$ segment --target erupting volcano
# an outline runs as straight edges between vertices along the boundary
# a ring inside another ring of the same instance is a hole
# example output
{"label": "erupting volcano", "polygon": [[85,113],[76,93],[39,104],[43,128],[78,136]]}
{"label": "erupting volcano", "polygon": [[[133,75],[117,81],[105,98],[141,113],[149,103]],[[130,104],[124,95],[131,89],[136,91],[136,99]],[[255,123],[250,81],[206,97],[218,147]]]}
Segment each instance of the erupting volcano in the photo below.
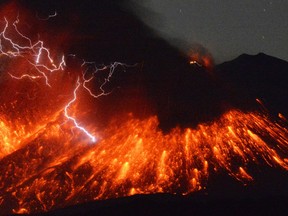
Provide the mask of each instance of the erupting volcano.
{"label": "erupting volcano", "polygon": [[[109,119],[103,121],[106,111],[100,108],[116,106],[111,99],[108,105],[101,105],[106,98],[113,97],[114,92],[119,90],[111,83],[119,78],[123,71],[133,68],[133,76],[137,76],[137,71],[141,71],[141,64],[131,64],[116,62],[105,65],[79,59],[73,55],[46,46],[46,42],[33,35],[29,35],[25,29],[25,21],[21,21],[21,12],[17,16],[5,15],[6,9],[0,13],[0,70],[0,103],[0,215],[16,213],[38,213],[95,200],[103,200],[141,194],[169,193],[186,195],[198,191],[206,190],[210,178],[217,178],[220,172],[242,183],[243,187],[253,182],[257,168],[265,166],[288,171],[288,138],[287,121],[284,114],[270,115],[261,100],[256,98],[259,108],[244,110],[231,105],[207,120],[194,122],[190,125],[177,125],[164,130],[159,126],[161,119],[156,111],[140,116],[133,112],[117,112]],[[186,63],[188,68],[198,76],[204,76],[200,72],[206,73],[210,77],[212,68],[212,58],[194,54]],[[210,82],[217,82],[215,73]],[[42,19],[47,20],[57,15],[55,14]],[[229,85],[225,91],[234,91]],[[190,64],[196,64],[192,69]],[[181,97],[176,97],[179,102]]]}

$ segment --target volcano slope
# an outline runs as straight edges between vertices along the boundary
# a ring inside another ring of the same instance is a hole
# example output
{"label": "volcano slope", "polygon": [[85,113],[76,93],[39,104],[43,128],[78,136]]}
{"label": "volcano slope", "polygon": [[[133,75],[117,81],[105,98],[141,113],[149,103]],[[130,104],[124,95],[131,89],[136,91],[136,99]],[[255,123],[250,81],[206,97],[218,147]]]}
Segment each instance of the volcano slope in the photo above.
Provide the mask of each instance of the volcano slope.
{"label": "volcano slope", "polygon": [[[38,131],[22,143],[19,148],[4,155],[0,160],[1,174],[0,210],[3,215],[28,212],[46,215],[142,214],[187,215],[191,213],[208,215],[212,212],[222,213],[253,214],[272,212],[276,214],[284,214],[287,197],[287,122],[285,118],[287,111],[287,62],[262,54],[254,56],[243,55],[236,59],[208,69],[196,64],[190,64],[190,58],[155,35],[133,15],[111,1],[96,6],[90,3],[80,5],[81,9],[75,9],[72,3],[66,4],[63,0],[56,4],[57,9],[64,11],[68,22],[76,18],[79,28],[67,29],[74,36],[69,39],[69,46],[63,46],[64,53],[76,53],[85,59],[92,59],[100,62],[123,61],[130,65],[138,64],[124,72],[115,73],[108,89],[110,94],[88,104],[83,115],[89,113],[90,125],[98,124],[96,130],[102,140],[94,145],[89,145],[78,131],[71,132],[70,127],[62,127],[63,117],[57,111],[53,112],[53,118],[48,118],[44,128]],[[9,111],[10,122],[17,123],[13,116],[26,116],[29,123],[29,109],[19,110],[16,108]],[[44,6],[39,3],[29,5],[30,10]],[[6,98],[4,84],[0,99]],[[6,109],[2,108],[0,115],[7,116]],[[58,19],[58,25],[63,24],[63,19]],[[51,98],[50,109],[55,109],[51,104],[55,99]],[[96,115],[91,115],[92,110],[97,109]],[[42,110],[43,106],[32,111]],[[5,127],[10,124],[6,120]],[[54,28],[50,22],[50,28]]]}

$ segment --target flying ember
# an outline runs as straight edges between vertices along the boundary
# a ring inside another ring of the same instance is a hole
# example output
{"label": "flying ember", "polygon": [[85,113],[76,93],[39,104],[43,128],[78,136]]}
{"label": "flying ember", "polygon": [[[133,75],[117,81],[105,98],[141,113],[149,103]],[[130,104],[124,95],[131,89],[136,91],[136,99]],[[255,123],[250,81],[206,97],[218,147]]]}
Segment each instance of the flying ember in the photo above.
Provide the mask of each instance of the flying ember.
{"label": "flying ember", "polygon": [[[245,112],[235,109],[229,110],[213,121],[199,124],[193,128],[184,128],[176,127],[165,134],[160,128],[158,117],[154,115],[144,119],[135,118],[131,113],[108,122],[105,128],[99,127],[90,112],[94,107],[86,107],[90,100],[96,100],[103,97],[109,97],[110,92],[105,88],[116,72],[116,68],[124,68],[130,66],[119,62],[99,67],[94,63],[84,61],[79,67],[69,67],[68,56],[49,49],[42,40],[32,40],[20,30],[20,17],[13,20],[3,17],[0,23],[0,54],[1,70],[0,79],[1,89],[0,100],[0,211],[4,214],[42,212],[83,202],[128,196],[136,194],[169,193],[189,194],[206,188],[209,176],[223,172],[246,185],[253,180],[253,175],[249,167],[260,163],[273,167],[278,167],[288,171],[288,138],[287,121],[283,115],[276,119],[259,112]],[[200,63],[197,56],[190,64],[199,64],[209,67],[211,62],[202,57]],[[91,83],[100,76],[97,89],[93,88]]]}

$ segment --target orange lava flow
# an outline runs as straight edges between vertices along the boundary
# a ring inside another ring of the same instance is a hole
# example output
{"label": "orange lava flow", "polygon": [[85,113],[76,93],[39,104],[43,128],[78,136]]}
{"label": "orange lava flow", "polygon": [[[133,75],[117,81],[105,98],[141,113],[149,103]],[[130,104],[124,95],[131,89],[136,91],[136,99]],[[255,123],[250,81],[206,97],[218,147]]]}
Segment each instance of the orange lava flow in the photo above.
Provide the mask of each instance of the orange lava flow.
{"label": "orange lava flow", "polygon": [[[167,193],[187,194],[205,189],[210,176],[222,172],[246,184],[254,179],[249,166],[261,164],[288,170],[288,137],[287,122],[284,116],[279,114],[279,120],[274,120],[268,116],[255,112],[246,113],[238,110],[230,110],[212,122],[199,124],[196,128],[175,128],[165,134],[158,126],[158,119],[156,115],[141,120],[129,115],[125,118],[121,116],[105,128],[97,128],[97,123],[93,116],[86,121],[81,121],[82,117],[90,113],[94,108],[86,104],[84,94],[88,95],[90,100],[97,98],[87,87],[96,72],[89,78],[78,72],[77,86],[75,91],[77,73],[66,72],[64,56],[52,61],[52,55],[41,41],[34,43],[5,18],[2,22],[3,27],[0,35],[2,44],[0,58],[1,63],[0,90],[0,214],[41,212],[83,202],[128,196],[136,194]],[[93,136],[97,137],[97,143],[93,142],[81,131],[76,129],[77,124],[70,121],[72,117],[77,119]],[[106,76],[104,84],[100,85],[100,95],[108,95],[103,90],[105,83],[109,81]],[[69,119],[64,111],[69,104]],[[18,41],[17,36],[25,42],[20,46]],[[108,72],[110,77],[114,69]],[[18,19],[14,22],[17,27]]]}
{"label": "orange lava flow", "polygon": [[[208,124],[200,124],[195,129],[189,128],[184,129],[174,128],[169,134],[164,134],[158,127],[158,121],[156,116],[143,120],[134,119],[131,115],[125,123],[113,124],[98,134],[99,140],[96,144],[87,144],[88,138],[83,138],[79,131],[72,134],[70,130],[61,129],[58,123],[51,124],[35,135],[32,141],[7,155],[1,155],[0,166],[2,173],[0,177],[0,207],[4,209],[19,213],[44,211],[86,201],[113,198],[137,194],[162,193],[178,193],[185,194],[205,188],[209,175],[216,175],[220,171],[224,171],[232,177],[244,183],[254,180],[247,167],[252,164],[265,163],[272,167],[281,167],[288,170],[288,161],[286,157],[288,150],[288,132],[286,128],[263,115],[255,113],[245,113],[235,110],[231,110],[215,121]],[[13,143],[17,140],[7,125],[0,128],[1,150],[13,149]],[[11,139],[3,134],[13,135]]]}

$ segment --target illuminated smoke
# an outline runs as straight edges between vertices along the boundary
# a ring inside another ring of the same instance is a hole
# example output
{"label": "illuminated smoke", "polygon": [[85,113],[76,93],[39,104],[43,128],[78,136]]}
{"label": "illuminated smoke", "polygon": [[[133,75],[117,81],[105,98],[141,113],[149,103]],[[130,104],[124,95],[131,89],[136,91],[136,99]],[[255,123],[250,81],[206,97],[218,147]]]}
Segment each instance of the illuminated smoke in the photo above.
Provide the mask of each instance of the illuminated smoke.
{"label": "illuminated smoke", "polygon": [[[128,65],[116,62],[106,66],[96,67],[96,63],[84,62],[76,73],[68,77],[66,72],[68,64],[64,55],[54,59],[50,49],[46,48],[43,41],[34,41],[18,30],[19,19],[9,22],[8,18],[3,18],[1,32],[1,53],[0,60],[15,62],[7,72],[9,79],[5,80],[15,85],[4,85],[8,90],[20,95],[19,89],[34,91],[31,86],[38,86],[36,93],[15,100],[11,95],[2,95],[6,103],[1,107],[0,120],[0,212],[5,214],[16,213],[42,212],[88,201],[128,196],[136,194],[167,193],[189,194],[206,188],[209,176],[223,172],[244,184],[251,182],[254,178],[251,166],[262,164],[288,171],[288,134],[285,117],[281,114],[276,120],[257,112],[246,113],[238,110],[229,110],[212,122],[199,124],[194,128],[173,128],[170,132],[164,133],[159,129],[158,116],[153,116],[140,120],[131,115],[117,117],[113,122],[107,123],[107,128],[97,128],[97,121],[80,122],[81,116],[86,115],[89,110],[83,109],[81,102],[85,101],[85,95],[94,100],[102,96],[109,96],[104,87],[110,80],[117,67],[127,67]],[[25,106],[25,111],[16,106],[23,101],[25,103],[30,100],[36,103],[40,118],[32,121],[32,108]],[[89,87],[101,71],[107,73],[96,94]],[[43,93],[53,104],[49,107],[35,102],[34,96]],[[193,57],[193,52],[190,60],[209,68],[211,64],[207,64],[203,58],[206,54],[200,55],[198,59]],[[90,145],[91,141],[97,141],[97,145]],[[58,86],[59,79],[66,82],[60,82],[62,89]],[[92,66],[93,70],[86,70],[88,66]],[[52,112],[46,112],[51,106]],[[20,42],[15,38],[21,38]],[[22,70],[16,70],[18,66]]]}
{"label": "illuminated smoke", "polygon": [[199,44],[194,44],[190,49],[188,52],[188,56],[190,60],[190,64],[197,64],[198,66],[202,66],[209,70],[212,70],[214,66],[214,61],[213,57],[209,51],[206,48]]}
{"label": "illuminated smoke", "polygon": [[[32,42],[30,38],[21,33],[18,29],[17,24],[20,22],[18,16],[17,18],[10,27],[10,25],[6,17],[4,17],[5,25],[0,35],[0,53],[10,58],[25,58],[29,64],[33,66],[38,75],[34,75],[31,73],[21,73],[20,75],[8,74],[14,79],[21,80],[26,78],[31,80],[40,79],[44,79],[47,86],[53,88],[50,83],[49,78],[51,73],[57,72],[61,70],[63,71],[66,65],[64,54],[57,66],[55,62],[52,58],[49,49],[44,46],[44,42],[40,40],[34,43]],[[64,108],[64,115],[68,120],[73,122],[74,126],[80,130],[90,138],[93,143],[96,142],[96,138],[77,122],[76,118],[70,116],[68,110],[71,105],[77,100],[77,92],[80,86],[87,90],[92,97],[96,98],[109,94],[105,92],[104,87],[109,81],[114,72],[115,68],[120,65],[123,66],[129,66],[118,62],[115,62],[110,65],[99,68],[95,67],[95,70],[92,74],[89,79],[85,79],[85,73],[83,73],[81,81],[78,76],[75,89],[73,91],[73,99],[66,104]],[[104,71],[109,70],[107,77],[101,85],[100,88],[101,93],[95,95],[86,85],[95,78],[95,74],[99,71]],[[10,32],[12,27],[13,36],[17,36],[25,42],[21,44],[16,42],[6,34],[9,28]],[[86,62],[81,65],[85,66]]]}

